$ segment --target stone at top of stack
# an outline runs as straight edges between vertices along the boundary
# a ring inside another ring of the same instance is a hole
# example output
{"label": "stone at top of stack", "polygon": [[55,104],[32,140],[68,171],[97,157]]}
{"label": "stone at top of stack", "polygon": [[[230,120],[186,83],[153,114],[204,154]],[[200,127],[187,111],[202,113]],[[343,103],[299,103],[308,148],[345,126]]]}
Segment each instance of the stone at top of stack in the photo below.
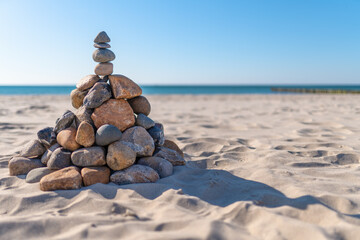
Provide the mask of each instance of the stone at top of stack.
{"label": "stone at top of stack", "polygon": [[103,31],[98,34],[94,40],[94,47],[97,48],[93,53],[92,57],[95,62],[99,62],[100,63],[96,66],[94,70],[96,75],[99,75],[104,76],[109,75],[113,73],[113,64],[109,61],[113,61],[115,59],[115,55],[112,51],[108,49],[108,48],[112,47],[108,44],[110,41],[110,39],[106,33],[106,32]]}
{"label": "stone at top of stack", "polygon": [[[96,183],[106,183],[110,180],[115,183],[120,184],[147,182],[154,182],[160,177],[166,177],[172,174],[173,166],[184,165],[183,153],[173,141],[165,140],[163,124],[155,123],[149,116],[151,109],[150,103],[142,94],[141,88],[130,79],[122,75],[112,75],[112,63],[108,63],[116,57],[108,48],[110,39],[105,32],[100,32],[94,41],[94,46],[98,48],[93,55],[94,60],[100,62],[94,70],[98,75],[89,75],[80,80],[71,94],[72,105],[78,110],[74,113],[68,110],[57,120],[54,128],[48,127],[38,131],[38,139],[31,142],[24,148],[19,157],[13,158],[9,163],[10,175],[28,174],[27,181],[32,182],[40,181],[41,190],[73,189],[81,187],[82,182],[87,186]],[[111,72],[101,70],[101,75],[96,69],[101,68],[105,69],[103,64],[111,64]]]}

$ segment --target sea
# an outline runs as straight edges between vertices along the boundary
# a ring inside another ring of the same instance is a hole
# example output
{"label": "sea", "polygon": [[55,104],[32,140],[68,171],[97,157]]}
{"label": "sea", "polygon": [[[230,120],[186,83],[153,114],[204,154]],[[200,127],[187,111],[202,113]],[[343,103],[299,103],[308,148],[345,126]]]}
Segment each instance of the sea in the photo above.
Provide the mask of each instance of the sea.
{"label": "sea", "polygon": [[[191,94],[195,95],[204,94],[289,94],[289,92],[277,92],[272,90],[272,88],[311,89],[343,90],[354,91],[360,91],[360,85],[177,85],[166,86],[164,85],[142,85],[143,94]],[[68,95],[76,87],[72,85],[66,86],[0,86],[0,95],[45,95],[49,94],[62,95]]]}

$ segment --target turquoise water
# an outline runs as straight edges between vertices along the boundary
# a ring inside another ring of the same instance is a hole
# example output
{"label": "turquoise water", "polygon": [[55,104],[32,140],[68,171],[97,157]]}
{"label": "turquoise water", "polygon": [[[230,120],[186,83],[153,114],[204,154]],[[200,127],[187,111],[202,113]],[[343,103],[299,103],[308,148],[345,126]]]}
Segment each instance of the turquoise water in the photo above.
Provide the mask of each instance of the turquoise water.
{"label": "turquoise water", "polygon": [[[163,86],[151,86],[147,85],[145,86],[141,86],[144,94],[269,94],[273,93],[280,94],[287,94],[285,93],[274,92],[270,89],[273,87],[286,88],[300,88],[323,89],[332,89],[355,90],[360,90],[360,85],[295,85],[254,85],[238,86],[240,85],[232,86]],[[0,86],[0,95],[42,95],[49,94],[64,95],[68,95],[76,86]]]}

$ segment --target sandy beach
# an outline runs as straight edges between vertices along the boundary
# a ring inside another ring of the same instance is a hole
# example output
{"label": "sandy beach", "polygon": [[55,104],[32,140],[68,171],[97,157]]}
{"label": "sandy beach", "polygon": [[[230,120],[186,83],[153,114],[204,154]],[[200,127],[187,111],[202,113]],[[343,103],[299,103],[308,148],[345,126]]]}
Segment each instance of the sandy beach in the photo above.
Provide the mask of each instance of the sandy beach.
{"label": "sandy beach", "polygon": [[83,238],[98,239],[175,239],[358,239],[360,235],[360,121],[359,95],[290,95],[155,95],[147,96],[152,105],[151,118],[164,124],[166,136],[176,141],[185,154],[187,166],[175,167],[173,175],[150,184],[136,184],[119,186],[115,184],[97,184],[77,190],[47,192],[39,191],[39,183],[29,184],[24,181],[24,176],[9,176],[7,165],[11,155],[19,152],[23,145],[36,137],[36,132],[47,126],[54,126],[56,120],[66,109],[72,109],[69,96],[0,96],[0,239],[79,239]]}

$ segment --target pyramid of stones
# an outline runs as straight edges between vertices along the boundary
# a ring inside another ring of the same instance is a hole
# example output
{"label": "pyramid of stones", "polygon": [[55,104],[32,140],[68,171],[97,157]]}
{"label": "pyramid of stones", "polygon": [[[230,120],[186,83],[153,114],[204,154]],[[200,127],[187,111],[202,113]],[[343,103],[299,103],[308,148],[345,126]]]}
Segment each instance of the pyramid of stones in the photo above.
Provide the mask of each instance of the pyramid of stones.
{"label": "pyramid of stones", "polygon": [[110,39],[105,32],[99,32],[94,41],[94,47],[93,60],[98,63],[95,68],[95,74],[86,76],[80,80],[71,94],[71,102],[76,111],[67,110],[63,115],[58,118],[53,126],[43,128],[37,134],[37,138],[25,145],[21,152],[9,161],[9,167],[10,175],[26,175],[26,182],[31,183],[40,182],[40,189],[46,191],[76,189],[98,183],[106,184],[110,182],[117,184],[148,183],[155,182],[160,178],[169,177],[173,172],[173,166],[184,165],[183,153],[175,142],[165,139],[163,125],[153,121],[149,116],[152,107],[146,97],[142,96],[142,89],[128,77],[113,73],[113,65],[110,61],[115,60],[115,55],[110,49]]}

